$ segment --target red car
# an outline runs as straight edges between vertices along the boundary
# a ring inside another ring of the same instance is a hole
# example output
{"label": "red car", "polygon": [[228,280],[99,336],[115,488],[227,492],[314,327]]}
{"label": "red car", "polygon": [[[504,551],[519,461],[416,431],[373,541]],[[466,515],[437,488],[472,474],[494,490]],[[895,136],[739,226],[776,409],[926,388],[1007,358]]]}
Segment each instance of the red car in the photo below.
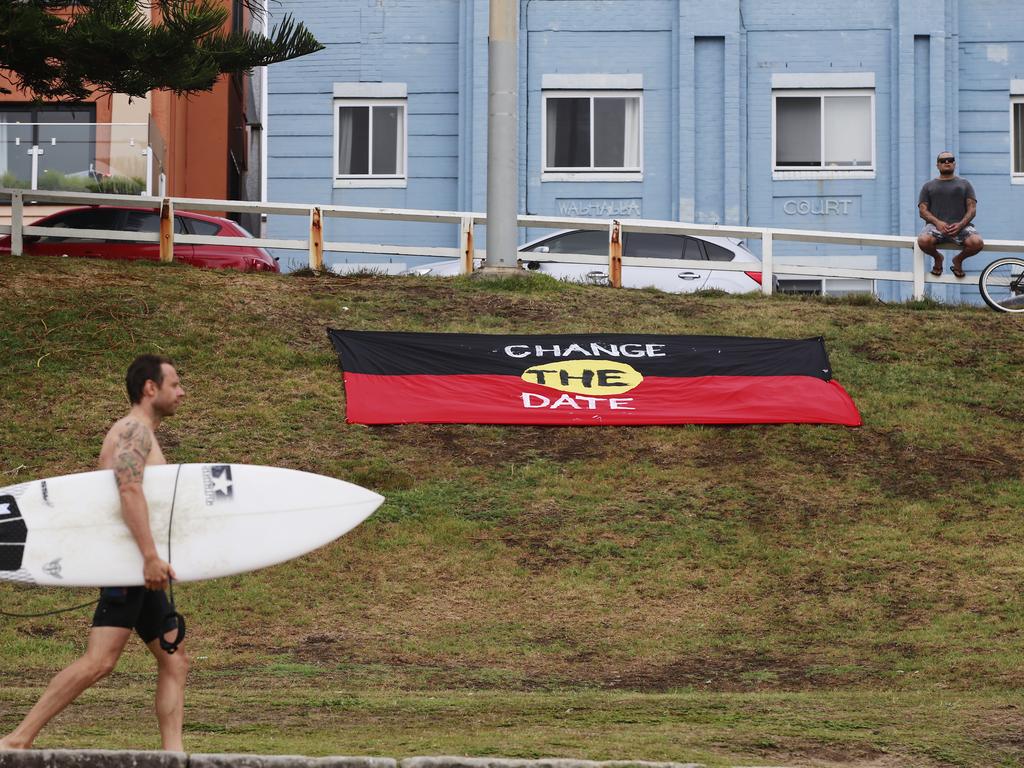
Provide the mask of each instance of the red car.
{"label": "red car", "polygon": [[[23,250],[26,255],[46,255],[133,260],[141,259],[155,261],[160,260],[158,243],[112,240],[71,238],[59,235],[26,235],[23,239]],[[92,206],[67,209],[36,221],[33,226],[154,233],[159,233],[159,215],[154,209],[111,206]],[[263,248],[239,244],[211,245],[174,244],[174,260],[201,267],[273,272],[279,272],[277,261]],[[187,211],[181,211],[174,214],[174,235],[217,236],[247,238],[253,237],[243,227],[229,219]],[[10,235],[0,238],[0,254],[11,254],[11,239]]]}

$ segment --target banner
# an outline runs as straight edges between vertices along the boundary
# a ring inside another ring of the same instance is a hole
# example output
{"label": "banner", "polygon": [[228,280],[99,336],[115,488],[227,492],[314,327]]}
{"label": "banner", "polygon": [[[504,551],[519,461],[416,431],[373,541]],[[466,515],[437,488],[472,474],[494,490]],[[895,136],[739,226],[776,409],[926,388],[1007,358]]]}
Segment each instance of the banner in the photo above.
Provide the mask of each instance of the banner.
{"label": "banner", "polygon": [[854,402],[838,382],[834,381],[823,339],[783,340],[761,338],[625,334],[502,335],[328,330],[343,372],[349,424],[450,423],[574,425],[821,423],[859,426],[862,422]]}

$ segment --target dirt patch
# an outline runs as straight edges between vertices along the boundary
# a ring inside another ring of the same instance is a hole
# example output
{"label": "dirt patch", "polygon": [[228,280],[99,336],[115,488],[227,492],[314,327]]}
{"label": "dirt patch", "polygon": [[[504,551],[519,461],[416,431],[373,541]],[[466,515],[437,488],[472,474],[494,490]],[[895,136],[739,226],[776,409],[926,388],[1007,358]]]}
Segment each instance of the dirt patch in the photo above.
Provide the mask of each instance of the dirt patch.
{"label": "dirt patch", "polygon": [[883,491],[895,497],[931,499],[960,484],[964,476],[979,471],[1006,473],[1019,478],[1020,472],[1017,460],[1000,447],[979,445],[970,453],[961,453],[945,448],[932,448],[906,441],[898,430],[876,429],[860,429],[856,433],[857,451],[872,456],[872,470]]}
{"label": "dirt patch", "polygon": [[788,768],[909,768],[949,768],[950,763],[936,761],[916,755],[911,755],[889,752],[867,746],[843,745],[825,745],[808,741],[805,746],[790,745],[787,738],[785,746],[777,749],[759,749],[757,745],[746,745],[748,749],[756,754],[762,755],[761,762],[766,765],[781,766]]}
{"label": "dirt patch", "polygon": [[500,466],[537,460],[544,460],[559,463],[588,459],[605,459],[617,449],[613,441],[595,440],[593,428],[537,427],[516,427],[514,444],[509,444],[507,428],[476,425],[448,424],[411,424],[407,425],[385,425],[369,427],[374,433],[384,439],[400,441],[403,449],[415,454],[415,465],[435,466],[439,463],[458,465]]}

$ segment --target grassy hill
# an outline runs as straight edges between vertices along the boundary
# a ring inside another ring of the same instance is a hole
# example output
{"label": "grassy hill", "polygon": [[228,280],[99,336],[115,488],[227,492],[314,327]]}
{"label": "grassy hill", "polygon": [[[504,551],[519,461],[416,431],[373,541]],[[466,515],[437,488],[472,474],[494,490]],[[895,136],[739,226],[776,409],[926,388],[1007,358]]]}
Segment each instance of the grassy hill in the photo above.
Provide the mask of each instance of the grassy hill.
{"label": "grassy hill", "polygon": [[[1021,524],[1024,456],[1024,324],[982,309],[661,294],[519,280],[239,275],[172,266],[3,258],[0,267],[0,484],[93,468],[104,431],[124,412],[123,371],[136,352],[160,351],[178,360],[189,399],[158,435],[170,461],[225,461],[293,467],[348,479],[386,494],[387,503],[358,530],[312,555],[271,570],[177,589],[179,608],[188,615],[192,660],[186,740],[188,750],[387,755],[440,754],[670,759],[719,765],[1008,766],[1024,763],[1024,528]],[[862,429],[816,426],[577,428],[409,425],[371,428],[345,425],[343,389],[324,328],[485,332],[637,332],[826,338],[834,370],[863,412]],[[44,730],[38,746],[155,747],[151,662],[137,642],[116,673]],[[0,619],[0,732],[13,727],[53,672],[81,651],[91,612],[20,622]],[[0,586],[0,610],[43,610],[81,602],[87,593]]]}

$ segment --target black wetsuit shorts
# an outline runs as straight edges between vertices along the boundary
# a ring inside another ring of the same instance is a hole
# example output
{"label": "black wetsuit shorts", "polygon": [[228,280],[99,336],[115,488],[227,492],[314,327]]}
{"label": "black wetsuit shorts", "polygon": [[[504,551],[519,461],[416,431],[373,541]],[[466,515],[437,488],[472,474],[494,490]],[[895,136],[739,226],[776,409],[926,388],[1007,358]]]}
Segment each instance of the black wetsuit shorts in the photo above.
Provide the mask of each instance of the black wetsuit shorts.
{"label": "black wetsuit shorts", "polygon": [[148,644],[167,632],[175,631],[177,625],[168,597],[163,590],[151,591],[143,587],[115,587],[101,589],[100,599],[93,617],[93,627],[117,627],[135,630],[141,639]]}

